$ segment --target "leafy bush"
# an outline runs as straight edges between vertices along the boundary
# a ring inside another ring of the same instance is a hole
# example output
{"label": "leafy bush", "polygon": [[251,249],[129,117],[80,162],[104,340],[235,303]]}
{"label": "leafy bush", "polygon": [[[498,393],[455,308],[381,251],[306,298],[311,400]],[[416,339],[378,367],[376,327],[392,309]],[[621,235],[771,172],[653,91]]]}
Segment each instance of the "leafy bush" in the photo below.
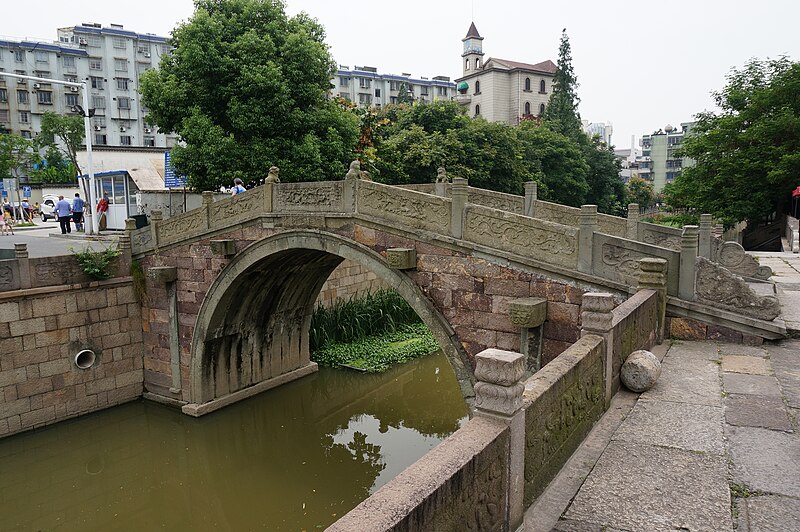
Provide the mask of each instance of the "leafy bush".
{"label": "leafy bush", "polygon": [[86,275],[94,279],[101,280],[107,279],[111,277],[113,273],[109,268],[111,261],[122,253],[116,247],[109,247],[101,251],[95,251],[88,247],[80,251],[71,250]]}

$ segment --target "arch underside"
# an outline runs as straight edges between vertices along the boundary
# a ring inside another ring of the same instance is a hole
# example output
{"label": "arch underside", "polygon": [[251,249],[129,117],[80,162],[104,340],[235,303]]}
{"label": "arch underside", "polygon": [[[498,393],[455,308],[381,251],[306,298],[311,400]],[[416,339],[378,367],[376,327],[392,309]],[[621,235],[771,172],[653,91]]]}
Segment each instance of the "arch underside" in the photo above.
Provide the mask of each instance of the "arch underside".
{"label": "arch underside", "polygon": [[244,393],[271,380],[279,380],[300,370],[304,376],[314,364],[310,360],[309,332],[315,303],[322,286],[336,267],[346,258],[360,263],[384,279],[406,300],[433,332],[452,365],[466,399],[472,396],[472,375],[466,354],[446,321],[408,276],[388,266],[383,257],[366,247],[334,234],[308,231],[292,231],[257,241],[244,250],[225,267],[207,293],[198,315],[193,341],[190,373],[193,409],[183,409],[186,413],[201,415],[196,406]]}

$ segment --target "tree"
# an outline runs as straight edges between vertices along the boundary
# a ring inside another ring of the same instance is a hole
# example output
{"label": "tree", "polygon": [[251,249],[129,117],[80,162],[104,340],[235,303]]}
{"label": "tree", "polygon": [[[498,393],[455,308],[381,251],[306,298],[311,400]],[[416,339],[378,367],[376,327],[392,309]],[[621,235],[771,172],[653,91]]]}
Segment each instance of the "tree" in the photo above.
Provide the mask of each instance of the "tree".
{"label": "tree", "polygon": [[597,136],[582,145],[584,157],[589,169],[586,180],[590,187],[586,198],[588,203],[597,205],[599,212],[614,215],[625,215],[627,197],[624,183],[620,177],[621,163],[614,153],[613,149],[604,143]]}
{"label": "tree", "polygon": [[727,77],[727,85],[713,96],[720,112],[704,112],[697,115],[697,121],[683,141],[681,155],[694,159],[695,165],[684,168],[682,173],[665,192],[665,199],[671,206],[692,208],[711,214],[729,226],[744,220],[759,221],[776,210],[780,212],[789,200],[791,190],[800,184],[800,98],[800,65],[784,58],[774,60],[751,60],[741,69],[733,69]]}
{"label": "tree", "polygon": [[30,179],[33,182],[48,183],[74,183],[77,172],[74,165],[70,161],[66,159],[63,152],[55,146],[46,146],[44,156],[37,157],[35,162],[30,169]]}
{"label": "tree", "polygon": [[565,28],[562,33],[556,70],[553,81],[551,95],[542,118],[544,122],[554,131],[574,140],[579,140],[581,136],[586,136],[583,132],[578,107],[580,100],[577,94],[578,82],[572,66],[571,48]]}
{"label": "tree", "polygon": [[55,151],[61,151],[73,166],[76,173],[71,176],[69,180],[82,173],[77,157],[77,153],[84,143],[85,133],[84,118],[80,116],[64,116],[51,112],[45,112],[41,119],[41,130],[36,142],[36,148],[48,150],[50,157],[46,157],[45,160],[55,159]]}
{"label": "tree", "polygon": [[396,102],[398,104],[411,104],[413,100],[412,96],[407,83],[402,81],[398,89],[398,94]]}
{"label": "tree", "polygon": [[184,144],[173,148],[172,159],[177,171],[187,175],[191,186],[204,190],[215,189],[237,177],[252,181],[264,176],[271,165],[280,166],[283,181],[338,179],[344,175],[359,135],[358,118],[326,97],[336,66],[324,41],[324,28],[303,12],[289,19],[285,13],[285,3],[271,0],[195,0],[196,12],[189,21],[178,26],[172,33],[173,52],[161,62],[159,69],[146,72],[139,83],[144,105],[150,109],[149,119],[163,130],[178,132]]}
{"label": "tree", "polygon": [[18,135],[10,134],[0,134],[0,177],[16,178],[29,171],[36,152],[35,151],[33,142]]}
{"label": "tree", "polygon": [[627,191],[630,201],[639,205],[640,209],[646,209],[654,203],[655,197],[653,184],[637,176],[634,176],[629,179],[627,186]]}

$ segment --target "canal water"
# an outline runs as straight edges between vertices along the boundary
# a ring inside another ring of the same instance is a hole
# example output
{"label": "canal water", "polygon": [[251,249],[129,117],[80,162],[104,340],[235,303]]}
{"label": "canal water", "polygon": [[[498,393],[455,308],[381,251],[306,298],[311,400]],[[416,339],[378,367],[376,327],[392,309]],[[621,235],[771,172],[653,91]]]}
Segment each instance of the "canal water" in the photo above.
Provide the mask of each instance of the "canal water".
{"label": "canal water", "polygon": [[375,375],[321,368],[319,372],[196,420],[158,404],[135,402],[29,433],[0,440],[0,530],[140,531],[147,530],[318,530],[328,526],[444,439],[466,420],[467,410],[452,370],[444,355],[440,352]]}

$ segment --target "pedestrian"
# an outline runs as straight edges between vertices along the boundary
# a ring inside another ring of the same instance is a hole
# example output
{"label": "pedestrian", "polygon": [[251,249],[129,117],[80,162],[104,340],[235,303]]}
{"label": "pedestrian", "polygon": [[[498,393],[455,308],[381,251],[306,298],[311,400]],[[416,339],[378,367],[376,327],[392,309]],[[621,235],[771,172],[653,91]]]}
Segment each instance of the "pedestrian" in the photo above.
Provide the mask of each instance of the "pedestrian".
{"label": "pedestrian", "polygon": [[72,218],[71,213],[71,206],[69,201],[65,200],[63,195],[59,195],[59,200],[56,204],[54,211],[58,217],[61,231],[62,234],[71,233],[70,223]]}
{"label": "pedestrian", "polygon": [[14,235],[13,228],[13,219],[10,210],[6,209],[4,204],[2,215],[3,216],[1,232],[2,236],[10,235]]}
{"label": "pedestrian", "polygon": [[244,186],[243,185],[243,181],[239,178],[235,178],[234,181],[234,186],[231,190],[231,195],[234,196],[241,193],[246,192],[246,190]]}
{"label": "pedestrian", "polygon": [[107,226],[107,221],[106,217],[109,206],[108,194],[104,191],[103,197],[98,203],[96,211],[98,215],[98,224],[99,230],[105,230]]}
{"label": "pedestrian", "polygon": [[76,193],[72,204],[73,218],[74,223],[77,231],[79,232],[84,230],[83,225],[84,206],[85,204],[84,200],[81,198],[79,193]]}
{"label": "pedestrian", "polygon": [[39,202],[35,202],[33,206],[32,216],[38,216],[40,213],[40,206]]}
{"label": "pedestrian", "polygon": [[23,211],[23,222],[33,223],[32,219],[31,208],[30,204],[27,199],[23,199],[21,206]]}

